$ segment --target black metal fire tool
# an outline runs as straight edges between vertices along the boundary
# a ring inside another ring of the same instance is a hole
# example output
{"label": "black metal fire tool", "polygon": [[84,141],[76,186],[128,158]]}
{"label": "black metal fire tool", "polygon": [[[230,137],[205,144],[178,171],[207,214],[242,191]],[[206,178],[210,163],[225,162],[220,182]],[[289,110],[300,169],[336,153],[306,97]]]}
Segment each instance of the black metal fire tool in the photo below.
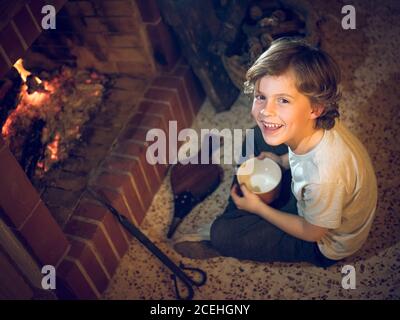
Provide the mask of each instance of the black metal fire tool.
{"label": "black metal fire tool", "polygon": [[[177,299],[184,300],[191,300],[194,295],[194,291],[193,286],[199,287],[205,284],[207,279],[206,272],[198,268],[187,267],[181,262],[178,266],[153,243],[142,231],[129,221],[127,217],[121,214],[103,197],[92,189],[87,188],[89,194],[96,200],[109,210],[130,233],[133,236],[138,240],[168,268],[172,271],[171,277],[174,283],[175,291]],[[177,278],[182,281],[188,291],[186,296],[182,296],[178,287],[178,283]],[[200,279],[195,279],[186,274],[185,270],[197,275]]]}

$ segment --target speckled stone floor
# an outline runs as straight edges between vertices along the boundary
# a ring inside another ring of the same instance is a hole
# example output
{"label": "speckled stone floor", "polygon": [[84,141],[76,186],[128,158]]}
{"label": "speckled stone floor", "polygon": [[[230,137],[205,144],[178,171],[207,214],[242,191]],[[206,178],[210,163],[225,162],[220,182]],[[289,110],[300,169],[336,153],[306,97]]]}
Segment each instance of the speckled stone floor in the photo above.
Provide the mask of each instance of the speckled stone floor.
{"label": "speckled stone floor", "polygon": [[[195,299],[400,299],[400,148],[397,141],[400,136],[400,94],[398,88],[400,73],[397,50],[400,46],[400,1],[353,1],[357,15],[357,30],[345,30],[341,29],[341,16],[342,1],[330,1],[328,6],[323,0],[318,0],[311,3],[324,19],[321,24],[322,46],[335,57],[343,70],[343,99],[341,105],[342,120],[362,141],[370,152],[378,179],[379,199],[376,218],[366,245],[357,254],[326,270],[304,263],[295,264],[281,263],[259,263],[223,257],[218,257],[207,260],[194,260],[183,258],[173,250],[170,242],[166,240],[166,230],[172,216],[173,206],[169,176],[166,177],[149,210],[141,228],[159,247],[175,261],[202,268],[208,273],[208,280],[206,285],[196,290]],[[108,299],[175,299],[169,271],[154,257],[136,241],[132,240],[128,253],[124,257],[103,298]],[[250,101],[241,95],[230,111],[217,114],[207,100],[197,117],[194,128],[228,128],[245,129],[254,125],[250,115]],[[232,166],[224,165],[224,181],[212,195],[194,209],[179,228],[180,232],[190,232],[205,223],[210,222],[223,211],[227,202],[233,171]],[[356,272],[356,290],[346,290],[341,287],[342,267],[347,264],[354,265]]]}

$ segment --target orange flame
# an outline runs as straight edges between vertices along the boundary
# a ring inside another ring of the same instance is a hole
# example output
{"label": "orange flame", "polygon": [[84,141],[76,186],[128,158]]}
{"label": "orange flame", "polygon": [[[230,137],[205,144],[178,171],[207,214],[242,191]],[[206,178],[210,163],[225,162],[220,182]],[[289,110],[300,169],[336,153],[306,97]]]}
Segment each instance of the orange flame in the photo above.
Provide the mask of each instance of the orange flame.
{"label": "orange flame", "polygon": [[58,151],[59,147],[60,135],[61,134],[57,133],[53,141],[47,145],[47,149],[49,150],[50,154],[50,159],[53,160],[58,160]]}
{"label": "orange flame", "polygon": [[[15,69],[16,68],[20,75],[23,81],[26,82],[28,76],[31,75],[31,72],[30,72],[24,68],[23,63],[23,59],[20,58],[14,65]],[[37,77],[35,77],[35,80],[40,84],[42,81]]]}

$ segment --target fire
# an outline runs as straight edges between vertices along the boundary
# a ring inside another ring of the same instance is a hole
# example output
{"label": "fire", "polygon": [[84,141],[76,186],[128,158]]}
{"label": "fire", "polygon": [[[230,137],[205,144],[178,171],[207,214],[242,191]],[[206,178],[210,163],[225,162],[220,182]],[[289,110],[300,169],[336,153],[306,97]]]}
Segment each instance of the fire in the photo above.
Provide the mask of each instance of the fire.
{"label": "fire", "polygon": [[[32,72],[30,72],[24,68],[23,63],[23,59],[20,58],[14,65],[15,69],[16,68],[20,75],[23,81],[26,82],[29,75],[30,77],[31,73]],[[35,80],[40,84],[42,82],[39,78],[35,76]]]}
{"label": "fire", "polygon": [[31,75],[31,72],[25,69],[23,65],[23,59],[19,59],[14,65],[21,77],[24,82],[22,86],[20,95],[21,97],[21,102],[18,107],[25,103],[33,106],[41,106],[49,96],[49,94],[53,93],[55,88],[49,82],[45,81],[44,82],[39,78],[35,75],[34,80],[38,86],[42,84],[44,90],[35,90],[33,93],[29,94],[27,82],[28,77]]}
{"label": "fire", "polygon": [[29,95],[28,90],[28,86],[26,82],[28,78],[31,74],[31,72],[25,69],[23,65],[23,59],[19,59],[14,65],[21,77],[24,82],[21,87],[20,94],[20,101],[15,109],[6,120],[2,128],[2,135],[6,138],[10,135],[12,131],[12,127],[16,117],[20,114],[25,113],[29,113],[29,109],[32,107],[39,107],[43,105],[45,101],[49,98],[49,95],[53,93],[55,89],[53,86],[46,81],[44,82],[39,78],[35,76],[34,78],[37,84],[43,84],[45,90],[41,91],[35,91]]}
{"label": "fire", "polygon": [[[65,160],[68,156],[69,152],[75,145],[77,140],[81,138],[83,125],[89,121],[101,103],[107,79],[103,76],[94,71],[81,70],[63,66],[51,72],[41,71],[42,80],[23,67],[23,59],[19,59],[14,66],[19,73],[23,82],[20,88],[15,108],[9,114],[1,129],[2,135],[17,159],[24,167],[30,175],[41,176],[51,168],[53,164]],[[33,173],[31,167],[25,164],[33,163],[35,169]]]}
{"label": "fire", "polygon": [[56,133],[56,134],[53,141],[47,145],[47,148],[50,153],[50,159],[55,161],[58,160],[58,154],[60,138],[60,134],[58,133]]}
{"label": "fire", "polygon": [[21,97],[22,102],[25,102],[33,106],[38,106],[43,105],[43,104],[48,97],[50,93],[36,91],[31,94],[28,93],[26,84],[24,84],[21,89]]}
{"label": "fire", "polygon": [[8,117],[2,128],[2,133],[3,137],[7,137],[9,136],[11,131],[10,129],[12,122],[11,117]]}

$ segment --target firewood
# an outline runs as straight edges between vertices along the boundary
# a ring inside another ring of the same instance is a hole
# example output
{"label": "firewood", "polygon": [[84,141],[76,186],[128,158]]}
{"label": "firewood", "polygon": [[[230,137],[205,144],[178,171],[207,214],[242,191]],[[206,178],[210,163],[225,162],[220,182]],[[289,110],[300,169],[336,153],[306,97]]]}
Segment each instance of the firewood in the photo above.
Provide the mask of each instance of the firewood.
{"label": "firewood", "polygon": [[27,90],[28,94],[31,94],[36,91],[42,92],[45,90],[44,87],[43,83],[38,81],[36,77],[32,74],[28,76],[26,82],[28,88]]}
{"label": "firewood", "polygon": [[266,17],[260,20],[259,19],[258,26],[262,28],[267,27],[273,27],[278,25],[280,21],[279,20],[278,18],[272,16],[270,17]]}
{"label": "firewood", "polygon": [[249,60],[249,58],[245,59],[247,61],[243,61],[243,57],[242,56],[234,55],[235,56],[228,57],[224,56],[222,60],[225,67],[232,81],[235,85],[235,86],[241,90],[242,90],[244,81],[245,81],[245,75],[247,66],[246,64]]}
{"label": "firewood", "polygon": [[305,26],[304,22],[301,21],[297,19],[295,20],[285,21],[280,23],[276,26],[272,28],[271,29],[270,33],[272,37],[274,37],[280,34],[291,33],[299,33],[299,31],[303,29]]}
{"label": "firewood", "polygon": [[287,16],[285,12],[286,11],[280,10],[276,10],[271,14],[271,18],[272,17],[276,18],[279,22],[282,22],[286,20]]}
{"label": "firewood", "polygon": [[263,30],[263,28],[261,28],[257,25],[253,25],[243,24],[242,26],[242,30],[245,35],[249,38],[254,36],[255,37],[259,36],[261,33],[265,31],[265,32],[268,30]]}
{"label": "firewood", "polygon": [[262,17],[263,13],[262,9],[258,6],[257,5],[253,5],[250,9],[249,11],[249,15],[250,17],[253,21],[257,21]]}
{"label": "firewood", "polygon": [[258,38],[256,37],[252,37],[248,39],[249,48],[250,58],[251,61],[255,61],[262,53],[263,52],[263,48]]}
{"label": "firewood", "polygon": [[260,35],[260,42],[264,50],[268,48],[273,40],[272,36],[269,33],[265,32]]}

